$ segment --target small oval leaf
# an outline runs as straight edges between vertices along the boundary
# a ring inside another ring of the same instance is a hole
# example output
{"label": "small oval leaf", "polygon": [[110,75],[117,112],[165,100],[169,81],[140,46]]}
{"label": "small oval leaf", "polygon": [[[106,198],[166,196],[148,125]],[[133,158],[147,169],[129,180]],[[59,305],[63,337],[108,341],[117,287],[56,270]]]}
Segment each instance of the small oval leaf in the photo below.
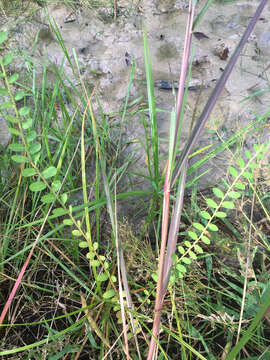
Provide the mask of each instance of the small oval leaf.
{"label": "small oval leaf", "polygon": [[1,108],[4,109],[9,109],[13,107],[13,104],[9,102],[4,102],[1,104]]}
{"label": "small oval leaf", "polygon": [[67,215],[66,214],[66,210],[62,208],[56,208],[53,210],[53,214],[57,216]]}
{"label": "small oval leaf", "polygon": [[234,186],[238,189],[241,190],[245,190],[245,185],[243,183],[237,182],[233,184],[235,185]]}
{"label": "small oval leaf", "polygon": [[14,128],[9,127],[9,132],[14,135],[19,136],[21,135],[20,131]]}
{"label": "small oval leaf", "polygon": [[222,203],[222,207],[229,209],[233,209],[234,207],[234,203],[230,201],[225,201]]}
{"label": "small oval leaf", "polygon": [[[191,241],[185,241],[184,243],[186,247],[191,248],[192,246],[190,242]],[[196,233],[195,235],[197,236]]]}
{"label": "small oval leaf", "polygon": [[182,273],[186,273],[187,270],[185,266],[181,264],[177,264],[176,267],[177,270]]}
{"label": "small oval leaf", "polygon": [[19,114],[22,116],[28,115],[30,111],[30,107],[26,106],[23,107],[19,109]]}
{"label": "small oval leaf", "polygon": [[73,225],[73,221],[70,219],[64,219],[63,222],[64,225],[67,225],[72,226]]}
{"label": "small oval leaf", "polygon": [[22,174],[24,177],[28,177],[33,176],[37,174],[36,170],[33,168],[26,168],[22,170]]}
{"label": "small oval leaf", "polygon": [[57,169],[53,166],[51,166],[49,167],[42,172],[43,177],[46,179],[48,179],[56,175],[57,171]]}
{"label": "small oval leaf", "polygon": [[203,235],[201,238],[203,242],[207,245],[211,244],[210,243],[210,239],[207,237]]}
{"label": "small oval leaf", "polygon": [[194,247],[194,249],[197,253],[202,254],[203,254],[203,250],[199,245],[195,244]]}
{"label": "small oval leaf", "polygon": [[185,257],[184,257],[180,260],[183,262],[188,265],[191,264],[191,260],[189,258]]}
{"label": "small oval leaf", "polygon": [[15,143],[11,144],[8,147],[11,151],[18,152],[24,151],[25,148],[23,144]]}
{"label": "small oval leaf", "polygon": [[228,194],[228,196],[234,199],[237,199],[241,197],[241,193],[234,191],[230,191]]}
{"label": "small oval leaf", "polygon": [[108,275],[106,273],[102,273],[97,276],[97,281],[99,282],[103,282],[107,280],[108,279]]}
{"label": "small oval leaf", "polygon": [[44,190],[46,187],[46,185],[41,181],[37,181],[35,182],[30,184],[30,187],[29,187],[31,191],[36,192]]}
{"label": "small oval leaf", "polygon": [[193,225],[192,223],[193,227],[202,232],[202,230],[203,232],[205,228],[202,224],[198,223],[193,223]]}
{"label": "small oval leaf", "polygon": [[15,101],[19,101],[25,96],[25,92],[23,91],[18,91],[15,95],[14,97]]}
{"label": "small oval leaf", "polygon": [[185,250],[183,246],[178,246],[178,248],[177,248],[179,253],[183,255],[185,252]]}
{"label": "small oval leaf", "polygon": [[22,122],[22,127],[25,131],[26,130],[32,127],[33,121],[31,118],[27,118],[26,120]]}
{"label": "small oval leaf", "polygon": [[78,230],[76,229],[72,231],[73,236],[79,237],[80,235],[81,237],[81,232]]}
{"label": "small oval leaf", "polygon": [[215,213],[215,216],[219,218],[225,218],[227,215],[225,212],[219,211]]}
{"label": "small oval leaf", "polygon": [[229,170],[230,174],[234,177],[237,177],[238,176],[238,172],[237,171],[234,167],[230,166],[229,165]]}
{"label": "small oval leaf", "polygon": [[201,211],[200,214],[204,219],[209,220],[211,217],[211,215],[206,211]]}
{"label": "small oval leaf", "polygon": [[115,295],[115,291],[112,289],[111,289],[107,291],[103,294],[103,298],[105,299],[109,299],[111,298]]}
{"label": "small oval leaf", "polygon": [[191,250],[188,252],[188,256],[189,255],[191,259],[196,260],[197,259],[197,255]]}
{"label": "small oval leaf", "polygon": [[39,152],[41,148],[41,144],[37,142],[32,142],[29,148],[29,153],[32,155],[38,152],[38,150]]}
{"label": "small oval leaf", "polygon": [[0,33],[0,44],[1,44],[6,40],[8,36],[7,37],[7,32],[3,31],[1,32]]}
{"label": "small oval leaf", "polygon": [[219,188],[215,187],[216,188],[212,188],[214,189],[212,190],[215,195],[219,198],[223,198],[224,196],[224,194]]}
{"label": "small oval leaf", "polygon": [[87,241],[83,241],[79,242],[79,247],[82,248],[88,248],[89,245],[88,245]]}
{"label": "small oval leaf", "polygon": [[[188,234],[191,239],[196,240],[197,240],[198,237],[196,233],[192,231],[188,231]],[[187,247],[186,243],[185,241],[185,244]]]}
{"label": "small oval leaf", "polygon": [[35,130],[31,130],[26,136],[27,142],[29,143],[33,141],[37,136],[37,134]]}
{"label": "small oval leaf", "polygon": [[28,162],[28,158],[26,156],[20,155],[15,155],[11,156],[11,159],[16,162],[19,163],[23,163]]}
{"label": "small oval leaf", "polygon": [[6,66],[11,63],[11,62],[13,59],[13,55],[14,54],[10,53],[6,55],[2,61],[4,66]]}
{"label": "small oval leaf", "polygon": [[19,76],[20,75],[16,73],[14,74],[10,77],[8,81],[9,81],[10,84],[12,84],[18,80]]}
{"label": "small oval leaf", "polygon": [[242,170],[245,166],[245,163],[243,159],[240,157],[239,156],[238,161],[239,166]]}
{"label": "small oval leaf", "polygon": [[218,207],[217,203],[213,200],[209,198],[205,200],[207,201],[206,202],[209,207],[213,208],[217,208]]}
{"label": "small oval leaf", "polygon": [[211,224],[208,225],[208,229],[211,231],[218,231],[218,227],[214,224],[209,223]]}
{"label": "small oval leaf", "polygon": [[54,202],[56,198],[55,197],[53,194],[49,193],[49,194],[44,195],[41,197],[41,201],[46,204],[48,204]]}

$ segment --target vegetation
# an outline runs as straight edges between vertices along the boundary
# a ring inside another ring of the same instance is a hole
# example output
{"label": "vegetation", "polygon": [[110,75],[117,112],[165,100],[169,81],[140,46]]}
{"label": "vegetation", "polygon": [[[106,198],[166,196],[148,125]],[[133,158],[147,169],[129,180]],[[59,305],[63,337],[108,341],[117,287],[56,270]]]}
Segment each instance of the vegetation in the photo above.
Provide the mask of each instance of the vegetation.
{"label": "vegetation", "polygon": [[[250,133],[258,132],[268,124],[269,112],[259,117],[219,145],[205,149],[195,147],[210,113],[238,57],[264,6],[262,1],[196,124],[182,152],[178,151],[188,86],[184,87],[191,74],[190,49],[193,26],[198,23],[209,5],[194,19],[195,4],[190,3],[190,8],[178,95],[171,117],[170,135],[165,169],[161,169],[154,89],[146,32],[143,37],[148,99],[147,107],[129,98],[136,64],[132,64],[124,107],[119,114],[121,119],[117,127],[103,111],[94,89],[90,90],[82,80],[75,50],[71,61],[59,30],[54,23],[50,25],[77,80],[76,87],[63,73],[63,64],[44,64],[42,83],[37,86],[34,66],[28,66],[27,82],[8,70],[15,54],[8,47],[8,32],[0,32],[0,48],[6,52],[0,59],[0,113],[8,122],[12,138],[7,148],[0,152],[0,191],[1,213],[0,261],[1,343],[0,354],[3,359],[104,359],[108,358],[157,359],[269,359],[269,316],[270,300],[269,255],[270,193],[266,183],[269,177],[269,166],[265,160],[270,147],[270,142],[255,144],[252,150],[245,150],[243,145]],[[125,177],[132,176],[128,167],[132,159],[123,156],[124,145],[121,132],[129,106],[136,103],[145,129],[144,149],[148,174],[140,176],[150,184],[148,190],[125,189]],[[198,172],[202,164],[225,151],[229,151],[231,162],[220,183],[202,194],[197,189]],[[140,224],[130,224],[128,219],[119,217],[118,206],[125,201],[143,204],[148,215]],[[201,159],[188,168],[188,160],[199,153]],[[54,71],[56,81],[52,84],[48,81],[48,68]],[[186,175],[193,175],[193,182],[186,183]],[[184,197],[184,189],[188,187],[192,190]]]}

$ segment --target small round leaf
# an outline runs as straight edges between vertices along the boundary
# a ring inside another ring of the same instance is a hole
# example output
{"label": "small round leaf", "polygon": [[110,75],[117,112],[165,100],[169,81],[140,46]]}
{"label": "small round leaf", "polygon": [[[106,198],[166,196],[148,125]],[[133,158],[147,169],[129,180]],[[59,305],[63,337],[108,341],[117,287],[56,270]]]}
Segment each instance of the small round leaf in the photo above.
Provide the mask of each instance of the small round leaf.
{"label": "small round leaf", "polygon": [[46,187],[46,185],[41,181],[37,181],[35,182],[30,184],[30,187],[29,187],[31,191],[36,192],[44,190]]}
{"label": "small round leaf", "polygon": [[111,289],[107,291],[103,294],[103,298],[105,299],[109,299],[111,298],[115,295],[115,291],[112,289]]}

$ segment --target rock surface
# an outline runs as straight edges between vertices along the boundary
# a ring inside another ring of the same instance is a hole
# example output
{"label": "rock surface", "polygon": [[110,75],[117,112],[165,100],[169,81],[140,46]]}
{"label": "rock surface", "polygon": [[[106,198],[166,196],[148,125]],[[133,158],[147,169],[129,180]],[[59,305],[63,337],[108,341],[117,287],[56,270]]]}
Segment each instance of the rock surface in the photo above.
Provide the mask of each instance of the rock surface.
{"label": "rock surface", "polygon": [[[98,86],[99,99],[105,114],[115,113],[123,107],[131,71],[131,61],[135,60],[135,77],[130,90],[130,102],[142,96],[143,102],[147,100],[142,34],[142,24],[147,29],[154,80],[177,81],[179,77],[188,7],[188,0],[170,1],[142,0],[138,5],[130,1],[118,0],[116,18],[113,8],[103,7],[91,9],[80,7],[72,9],[61,4],[48,6],[49,16],[54,20],[63,39],[67,52],[74,64],[73,50],[77,55],[83,80],[87,85]],[[270,22],[270,4],[268,4],[230,78],[222,95],[211,116],[199,145],[203,147],[209,144],[217,145],[251,122],[269,109],[270,92],[261,90],[269,88],[268,78],[270,70],[269,61],[270,37],[268,29]],[[183,128],[180,149],[189,134],[195,107],[196,111],[195,120],[202,109],[255,11],[260,1],[237,1],[225,3],[215,1],[196,30],[198,34],[194,40],[195,49],[191,82],[197,85],[188,92],[187,106]],[[12,37],[12,45],[29,53],[37,72],[37,78],[42,76],[42,69],[45,59],[49,59],[54,65],[59,66],[64,58],[64,53],[49,25],[44,9],[40,9],[30,18],[2,19],[2,29],[8,29]],[[136,114],[126,118],[123,127],[123,138],[126,143],[126,154],[135,151],[134,171],[146,174],[145,154],[139,142],[144,140],[144,129],[140,115]],[[166,155],[168,148],[167,138],[169,126],[170,112],[175,104],[172,92],[155,86],[155,94],[157,107],[166,111],[158,112],[158,121],[159,133],[162,140],[160,144],[160,156]],[[202,188],[214,183],[224,174],[232,154],[224,152],[211,161],[212,171],[200,179]],[[269,127],[261,125],[260,130],[250,134],[246,140],[247,147],[251,147],[253,142],[264,141],[269,138]],[[10,140],[5,125],[1,119],[0,143],[5,144]],[[71,81],[75,81],[71,68],[65,58],[64,63],[64,71]],[[24,71],[25,63],[19,57],[15,63],[16,71]],[[251,97],[252,93],[261,91],[260,95]]]}

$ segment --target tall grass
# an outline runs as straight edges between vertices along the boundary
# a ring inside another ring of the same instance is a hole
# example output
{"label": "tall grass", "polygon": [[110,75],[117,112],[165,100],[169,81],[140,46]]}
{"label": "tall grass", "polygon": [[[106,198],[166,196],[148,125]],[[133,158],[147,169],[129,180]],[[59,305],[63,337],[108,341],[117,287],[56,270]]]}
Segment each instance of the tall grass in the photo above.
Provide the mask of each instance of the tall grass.
{"label": "tall grass", "polygon": [[[265,253],[269,250],[266,224],[270,220],[268,203],[259,180],[270,143],[256,145],[252,152],[235,155],[222,182],[208,193],[205,198],[197,196],[196,178],[193,182],[192,206],[184,206],[184,192],[187,175],[193,174],[212,158],[235,144],[258,124],[264,126],[270,113],[264,114],[203,156],[192,166],[188,166],[189,158],[202,153],[210,147],[191,152],[199,139],[209,115],[245,43],[266,3],[262,1],[196,124],[179,158],[177,157],[188,87],[186,83],[191,73],[190,51],[193,30],[211,3],[210,1],[194,21],[195,3],[190,2],[184,53],[176,107],[172,110],[166,168],[161,170],[154,87],[146,31],[143,36],[148,102],[147,109],[139,108],[146,131],[144,145],[150,182],[150,190],[121,192],[121,179],[127,171],[131,159],[120,160],[122,148],[121,131],[130,101],[130,91],[136,64],[132,65],[124,107],[120,113],[119,136],[116,140],[107,136],[108,122],[95,91],[89,93],[80,75],[80,65],[74,50],[72,62],[56,24],[48,18],[49,23],[78,82],[78,88],[64,76],[63,63],[54,65],[55,83],[49,85],[47,75],[48,63],[44,65],[41,87],[36,87],[34,66],[29,74],[33,86],[22,85],[17,74],[9,76],[6,70],[12,59],[12,53],[0,59],[1,73],[3,79],[1,113],[9,122],[12,139],[8,148],[1,154],[2,178],[0,201],[5,210],[1,215],[1,281],[4,286],[0,301],[4,306],[0,319],[3,336],[1,356],[24,356],[28,358],[79,358],[84,356],[100,359],[116,356],[129,359],[168,359],[172,358],[233,359],[246,354],[260,356],[268,348],[267,329],[264,323],[270,306],[268,266]],[[137,238],[128,224],[121,225],[118,210],[119,202],[150,198],[147,225],[154,222],[154,235],[158,241],[161,221],[161,243],[155,247],[144,237]],[[218,254],[232,250],[245,255],[239,258],[241,271],[229,269]],[[261,271],[254,271],[254,277],[249,277],[252,256],[259,258]],[[20,341],[26,328],[38,334],[22,345]],[[253,220],[257,205],[265,220],[259,225]],[[116,160],[110,161],[108,150],[110,143],[114,141]],[[75,206],[72,199],[74,193],[82,194],[81,204]],[[234,209],[241,210],[235,218],[245,222],[240,225],[230,217]],[[7,41],[7,33],[0,33],[0,43]],[[93,102],[98,102],[99,112],[94,112]],[[11,173],[15,174],[13,182],[8,182]],[[149,112],[149,125],[144,115]],[[253,204],[246,209],[249,199]],[[92,166],[87,165],[90,157]]]}

